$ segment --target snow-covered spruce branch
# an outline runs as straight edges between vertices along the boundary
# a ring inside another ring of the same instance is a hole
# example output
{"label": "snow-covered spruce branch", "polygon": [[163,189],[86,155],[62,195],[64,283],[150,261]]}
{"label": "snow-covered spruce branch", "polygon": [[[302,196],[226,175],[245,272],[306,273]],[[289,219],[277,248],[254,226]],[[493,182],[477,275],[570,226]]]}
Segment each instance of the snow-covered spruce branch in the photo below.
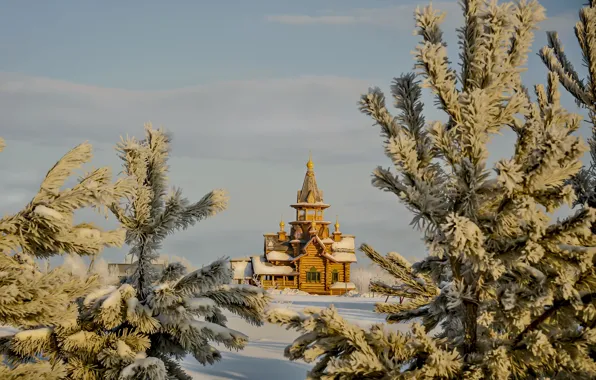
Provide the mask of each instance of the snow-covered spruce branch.
{"label": "snow-covered spruce branch", "polygon": [[[226,319],[220,308],[227,309],[256,324],[262,324],[263,310],[270,300],[265,291],[256,287],[227,285],[229,278],[223,271],[217,286],[208,286],[204,292],[195,284],[192,293],[177,287],[177,283],[206,283],[197,272],[154,284],[146,300],[139,299],[133,286],[125,284],[97,289],[81,300],[80,316],[78,320],[68,321],[51,329],[25,330],[8,339],[4,346],[11,358],[25,358],[40,354],[54,358],[52,363],[59,365],[66,364],[68,369],[64,378],[81,379],[91,376],[104,379],[141,379],[143,374],[151,373],[152,378],[166,378],[166,375],[185,378],[184,372],[176,362],[179,356],[190,352],[201,364],[211,364],[221,359],[221,353],[210,344],[219,343],[229,348],[240,349],[247,343],[247,336],[225,326]],[[213,267],[223,267],[227,263],[223,260],[214,262]],[[203,274],[211,273],[210,268],[204,267]],[[169,273],[181,273],[180,269]],[[179,263],[169,264],[181,267]]]}
{"label": "snow-covered spruce branch", "polygon": [[124,230],[105,231],[89,223],[73,224],[74,212],[87,206],[102,211],[107,206],[133,194],[134,182],[129,179],[120,179],[113,183],[110,168],[100,168],[84,174],[71,189],[61,189],[74,171],[91,159],[91,145],[84,143],[74,148],[61,158],[48,172],[32,201],[21,212],[0,218],[0,305],[0,325],[11,326],[22,330],[11,336],[2,337],[1,352],[10,367],[0,364],[0,377],[4,379],[21,379],[25,374],[41,379],[66,379],[70,373],[83,370],[73,361],[69,368],[60,352],[61,341],[56,339],[56,331],[63,331],[63,326],[75,323],[79,313],[75,301],[95,290],[100,284],[98,276],[86,274],[82,276],[66,266],[62,266],[49,270],[40,270],[33,258],[46,258],[59,254],[96,256],[105,247],[118,247],[124,243]]}
{"label": "snow-covered spruce branch", "polygon": [[[545,18],[544,9],[535,1],[500,3],[463,0],[464,22],[459,35],[462,48],[460,73],[451,68],[439,23],[445,18],[431,6],[415,11],[416,29],[422,40],[416,50],[416,67],[449,120],[422,125],[419,85],[410,74],[396,79],[391,91],[401,116],[395,117],[385,108],[385,96],[375,88],[361,98],[360,109],[380,127],[384,151],[393,163],[395,174],[389,169],[377,168],[373,174],[373,185],[395,194],[414,215],[413,224],[423,229],[429,256],[409,267],[400,256],[389,255],[385,259],[365,246],[363,251],[395,277],[397,286],[382,282],[372,285],[390,294],[414,294],[404,305],[381,304],[376,311],[388,313],[390,323],[416,319],[409,333],[390,339],[392,332],[377,330],[376,341],[393,341],[398,348],[375,351],[373,343],[367,345],[353,337],[367,333],[338,319],[333,309],[309,312],[302,316],[280,311],[271,312],[269,320],[304,332],[285,353],[289,358],[317,362],[309,376],[314,379],[353,379],[347,368],[354,367],[358,377],[392,379],[444,378],[469,379],[591,378],[596,376],[595,334],[596,312],[592,295],[596,280],[594,266],[596,241],[590,228],[596,220],[596,211],[586,204],[565,220],[552,222],[549,214],[561,206],[573,206],[577,198],[570,182],[581,169],[581,158],[587,148],[574,133],[580,128],[581,116],[562,109],[558,82],[574,80],[569,63],[562,56],[562,46],[553,46],[549,59],[558,55],[560,67],[549,74],[546,86],[535,86],[535,103],[522,83],[521,76],[538,22]],[[491,174],[486,164],[490,137],[508,127],[518,136],[512,158],[497,161]],[[581,46],[596,42],[596,12],[592,4],[581,12],[581,21],[576,27]],[[383,362],[394,355],[400,358],[398,363]],[[595,86],[576,86],[587,91]]]}
{"label": "snow-covered spruce branch", "polygon": [[216,261],[185,276],[177,281],[174,286],[177,291],[184,295],[194,294],[198,291],[209,291],[221,285],[222,283],[222,279],[226,279],[232,275],[231,269],[227,264],[227,260],[223,259]]}
{"label": "snow-covered spruce branch", "polygon": [[[432,378],[439,375],[452,375],[456,373],[459,363],[457,353],[444,350],[444,343],[434,342],[426,338],[423,327],[415,325],[410,333],[405,334],[385,330],[382,325],[375,325],[367,330],[346,322],[332,305],[330,308],[322,310],[307,309],[302,314],[286,309],[273,309],[268,312],[268,321],[285,326],[289,329],[294,329],[304,333],[285,349],[285,356],[292,360],[302,359],[309,363],[315,362],[315,367],[306,375],[310,379],[341,379],[345,378],[390,379],[400,378],[403,368],[415,365],[418,357],[422,358],[430,356],[435,359],[436,367],[428,366],[422,370],[416,370],[411,373],[410,379],[421,378]],[[446,361],[451,363],[448,367],[442,366]],[[422,337],[422,342],[416,339]]]}
{"label": "snow-covered spruce branch", "polygon": [[[386,290],[375,290],[373,291],[388,295],[405,296],[409,298],[414,298],[421,297],[429,299],[438,294],[438,289],[432,285],[432,280],[423,274],[419,274],[413,271],[410,263],[404,258],[396,252],[389,252],[386,257],[383,257],[370,246],[366,244],[362,244],[359,250],[364,253],[375,263],[387,272],[392,275],[399,284],[398,286],[388,285],[381,282],[375,282],[370,284],[374,287]],[[395,294],[391,294],[387,292],[394,292]],[[396,294],[401,292],[404,294]]]}
{"label": "snow-covered spruce branch", "polygon": [[[49,329],[29,329],[4,339],[3,352],[16,365],[14,374],[32,365],[27,363],[30,358],[41,357],[55,368],[56,379],[110,379],[115,380],[189,378],[177,362],[188,353],[204,364],[211,364],[221,359],[221,354],[211,344],[221,343],[230,348],[239,349],[246,344],[247,336],[226,327],[226,318],[222,310],[227,309],[254,324],[262,323],[263,311],[270,299],[262,289],[251,287],[232,287],[228,285],[232,275],[229,263],[226,259],[217,260],[210,265],[189,273],[181,263],[171,263],[160,273],[153,264],[164,239],[170,234],[225,209],[227,202],[225,193],[218,190],[209,193],[197,203],[189,203],[177,189],[168,197],[166,193],[167,160],[170,138],[162,131],[146,125],[146,140],[124,139],[118,147],[127,174],[134,179],[128,181],[130,191],[122,192],[122,182],[118,183],[105,195],[92,193],[108,186],[107,171],[100,170],[84,176],[80,183],[61,198],[59,193],[50,196],[60,201],[57,208],[48,202],[17,218],[3,220],[3,226],[16,234],[15,222],[23,223],[30,214],[32,220],[56,235],[62,244],[65,239],[60,228],[69,224],[72,218],[63,211],[77,208],[78,196],[96,196],[108,205],[126,230],[126,243],[130,245],[132,255],[137,259],[135,273],[120,284],[99,288],[79,282],[63,284],[59,283],[61,271],[50,272],[48,279],[56,278],[48,286],[62,286],[63,293],[47,298],[44,304],[32,299],[31,319],[39,322],[53,302],[71,306],[60,311],[60,319]],[[89,225],[78,225],[76,232],[78,239],[65,248],[84,249],[81,243],[85,238],[106,244],[115,241],[114,236],[106,236]],[[20,270],[34,270],[31,260],[21,254],[1,259]],[[44,289],[35,276],[23,277],[31,289],[41,287],[38,292]],[[57,165],[50,173],[65,176],[64,169]],[[55,185],[51,180],[45,191],[55,192]],[[121,194],[129,202],[121,204],[116,194]],[[76,155],[71,152],[67,162],[76,162]],[[124,240],[124,233],[120,232],[119,244]],[[35,293],[29,292],[21,296],[26,298]],[[56,289],[45,289],[49,294]],[[76,298],[80,298],[78,303],[71,303]],[[14,302],[20,302],[19,293]],[[93,245],[87,250],[93,253]],[[10,290],[5,296],[12,297]]]}
{"label": "snow-covered spruce branch", "polygon": [[[134,274],[118,288],[111,289],[94,300],[86,299],[84,326],[96,326],[87,331],[114,335],[126,330],[139,335],[148,345],[134,345],[133,354],[113,365],[101,358],[89,359],[103,375],[114,372],[124,380],[141,378],[148,371],[159,377],[184,379],[188,378],[177,362],[188,353],[205,366],[221,359],[221,353],[211,344],[220,343],[229,348],[240,349],[247,343],[247,336],[228,328],[223,310],[227,309],[253,324],[262,324],[263,312],[270,299],[264,290],[253,287],[236,287],[228,285],[232,276],[230,264],[226,258],[217,260],[207,266],[187,273],[187,268],[179,263],[170,263],[160,272],[154,266],[165,238],[225,209],[227,205],[227,195],[222,189],[207,193],[199,202],[192,203],[183,197],[181,189],[174,189],[167,195],[167,176],[171,138],[164,130],[154,130],[149,123],[145,128],[145,138],[139,141],[133,138],[122,140],[117,148],[126,173],[136,180],[137,186],[127,205],[114,204],[110,207],[127,231],[126,242],[131,248],[129,255],[136,259]],[[114,350],[113,341],[104,341],[97,350],[105,353]]]}
{"label": "snow-covered spruce branch", "polygon": [[86,207],[102,208],[133,193],[134,183],[129,179],[120,179],[112,183],[109,167],[97,169],[83,176],[78,184],[71,189],[60,190],[72,172],[91,159],[91,146],[86,143],[74,148],[61,158],[47,174],[40,187],[39,191],[30,203],[21,211],[13,215],[6,216],[0,219],[0,251],[6,254],[18,251],[40,258],[46,258],[59,253],[68,253],[84,255],[96,255],[106,246],[118,246],[123,243],[124,230],[102,231],[99,227],[86,223],[73,225],[73,215],[76,210]]}
{"label": "snow-covered spruce branch", "polygon": [[219,307],[222,307],[241,317],[251,324],[259,326],[263,324],[263,316],[260,311],[264,310],[270,299],[264,289],[253,286],[243,285],[224,285],[214,290],[204,292],[203,297],[210,299]]}
{"label": "snow-covered spruce branch", "polygon": [[[548,45],[539,50],[539,55],[551,73],[555,73],[560,83],[575,99],[577,104],[588,111],[588,121],[592,129],[592,135],[588,142],[590,147],[591,163],[566,181],[573,187],[577,197],[573,205],[582,205],[587,203],[592,208],[596,207],[596,174],[595,170],[596,156],[596,93],[595,89],[596,61],[593,53],[596,46],[595,34],[596,16],[596,5],[591,1],[580,10],[579,19],[574,28],[575,33],[583,58],[584,66],[587,70],[587,75],[582,78],[566,54],[556,31],[547,31],[547,39]],[[596,234],[596,222],[592,227],[592,233]]]}

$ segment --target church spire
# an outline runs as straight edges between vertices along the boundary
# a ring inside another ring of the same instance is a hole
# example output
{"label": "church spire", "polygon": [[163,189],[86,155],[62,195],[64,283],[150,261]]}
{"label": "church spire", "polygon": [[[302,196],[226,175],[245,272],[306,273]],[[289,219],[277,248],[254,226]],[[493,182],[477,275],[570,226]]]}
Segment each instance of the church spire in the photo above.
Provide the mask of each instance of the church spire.
{"label": "church spire", "polygon": [[318,203],[323,202],[323,193],[318,188],[313,168],[314,168],[314,164],[312,160],[312,155],[309,151],[309,159],[306,165],[307,169],[302,188],[298,193],[298,197],[297,202],[302,203]]}

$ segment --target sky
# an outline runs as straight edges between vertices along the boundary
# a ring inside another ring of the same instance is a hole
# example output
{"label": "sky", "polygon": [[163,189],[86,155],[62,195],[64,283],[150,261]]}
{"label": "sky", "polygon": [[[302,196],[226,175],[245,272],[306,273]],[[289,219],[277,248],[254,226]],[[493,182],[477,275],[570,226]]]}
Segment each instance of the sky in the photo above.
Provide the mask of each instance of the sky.
{"label": "sky", "polygon": [[[357,244],[366,242],[381,252],[396,251],[413,260],[426,254],[418,232],[409,225],[412,216],[394,195],[382,192],[370,186],[371,172],[377,166],[392,165],[384,155],[379,130],[356,108],[360,95],[375,85],[387,92],[392,78],[413,70],[412,53],[418,40],[413,34],[413,10],[428,1],[351,0],[155,1],[39,1],[5,2],[0,17],[0,121],[0,134],[8,144],[0,156],[0,215],[16,212],[34,196],[45,173],[66,151],[86,140],[94,145],[93,167],[111,166],[117,175],[122,169],[113,148],[122,135],[142,136],[145,121],[166,128],[174,135],[169,184],[181,188],[188,199],[196,201],[213,188],[226,188],[231,196],[228,210],[166,240],[162,253],[185,257],[196,265],[204,265],[217,258],[261,254],[264,232],[276,232],[282,215],[287,223],[294,215],[290,206],[301,186],[311,149],[318,183],[330,205],[325,218],[333,222],[338,214],[342,232],[356,235]],[[544,30],[558,30],[571,60],[581,69],[581,56],[572,30],[583,0],[543,0],[548,16],[536,36],[523,82],[529,86],[545,82],[546,70],[535,53],[546,43]],[[443,27],[451,59],[457,63],[456,28],[460,25],[461,13],[456,1],[433,1],[433,7],[448,12]],[[491,161],[511,154],[514,140],[507,132],[491,141]],[[431,94],[424,92],[426,120],[445,119],[433,106]],[[110,262],[123,261],[126,249],[108,249],[103,256]],[[82,217],[113,228],[114,223],[87,212]],[[562,101],[571,111],[580,112],[568,96]],[[361,265],[369,261],[358,253]],[[587,126],[580,132],[587,137]]]}

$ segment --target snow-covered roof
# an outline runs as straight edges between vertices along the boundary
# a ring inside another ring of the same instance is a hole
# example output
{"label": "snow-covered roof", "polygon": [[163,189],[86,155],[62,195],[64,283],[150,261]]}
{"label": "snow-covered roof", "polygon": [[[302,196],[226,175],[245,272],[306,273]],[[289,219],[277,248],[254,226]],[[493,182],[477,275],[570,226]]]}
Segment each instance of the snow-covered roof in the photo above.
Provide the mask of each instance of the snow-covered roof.
{"label": "snow-covered roof", "polygon": [[252,258],[248,256],[246,257],[233,258],[228,261],[232,262],[235,262],[250,261],[251,259]]}
{"label": "snow-covered roof", "polygon": [[357,259],[355,253],[347,252],[334,252],[330,255],[335,261],[340,262],[349,262],[354,263],[352,262],[357,262]]}
{"label": "snow-covered roof", "polygon": [[324,243],[330,244],[328,243],[334,243],[334,240],[328,237],[324,239],[321,241]]}
{"label": "snow-covered roof", "polygon": [[264,258],[261,256],[252,256],[251,260],[254,273],[261,275],[299,275],[291,266],[279,265],[273,265],[264,261]]}
{"label": "snow-covered roof", "polygon": [[290,261],[294,258],[293,257],[284,252],[276,251],[275,250],[268,252],[266,255],[268,261]]}
{"label": "snow-covered roof", "polygon": [[353,236],[348,236],[344,235],[340,241],[338,242],[334,242],[332,245],[332,250],[338,252],[354,252],[355,248],[355,240]]}
{"label": "snow-covered roof", "polygon": [[354,283],[350,282],[346,283],[347,282],[335,282],[329,287],[332,289],[356,289],[356,287]]}
{"label": "snow-covered roof", "polygon": [[233,279],[237,280],[242,279],[252,278],[253,272],[252,265],[250,261],[232,261],[231,264],[233,272]]}

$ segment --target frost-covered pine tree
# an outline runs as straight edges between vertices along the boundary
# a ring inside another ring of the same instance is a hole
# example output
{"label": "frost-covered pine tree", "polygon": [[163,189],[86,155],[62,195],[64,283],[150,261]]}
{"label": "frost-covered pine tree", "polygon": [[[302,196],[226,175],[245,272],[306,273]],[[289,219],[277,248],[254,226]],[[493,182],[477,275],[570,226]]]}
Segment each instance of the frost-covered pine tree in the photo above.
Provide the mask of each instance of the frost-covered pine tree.
{"label": "frost-covered pine tree", "polygon": [[147,335],[149,346],[140,358],[124,369],[121,379],[144,379],[144,373],[152,373],[151,379],[190,379],[179,366],[178,360],[189,354],[202,364],[211,364],[221,359],[221,354],[210,342],[220,343],[229,348],[241,349],[246,343],[248,336],[226,327],[227,320],[221,309],[226,309],[255,325],[263,324],[264,310],[270,299],[264,290],[253,286],[229,285],[232,277],[231,267],[225,258],[188,274],[184,265],[176,262],[167,265],[161,273],[156,270],[154,265],[163,241],[168,235],[188,227],[225,209],[227,205],[227,197],[224,191],[216,190],[208,193],[199,202],[193,203],[182,197],[180,189],[173,189],[168,195],[166,176],[168,169],[167,163],[170,147],[170,137],[162,130],[156,130],[146,124],[144,140],[127,139],[121,142],[118,148],[126,173],[137,180],[136,193],[129,204],[122,207],[114,205],[111,209],[127,230],[126,242],[131,246],[130,254],[136,262],[135,273],[119,287],[88,300],[87,309],[92,313],[106,316],[102,323],[110,321],[106,328],[118,325],[122,328],[132,325]]}
{"label": "frost-covered pine tree", "polygon": [[[587,77],[583,80],[565,53],[557,32],[553,31],[547,32],[548,46],[542,48],[538,54],[551,72],[556,73],[562,86],[573,96],[579,106],[587,110],[588,114],[588,121],[592,127],[592,136],[589,140],[591,162],[589,166],[583,168],[569,181],[574,187],[577,196],[576,205],[587,203],[591,208],[596,208],[596,54],[596,2],[591,0],[579,13],[579,20],[576,24],[574,29],[583,57],[583,62],[588,72]],[[591,229],[596,235],[596,223]]]}
{"label": "frost-covered pine tree", "polygon": [[[595,210],[586,206],[564,220],[551,220],[550,212],[564,204],[572,205],[576,194],[566,181],[580,170],[585,144],[572,134],[579,128],[582,116],[566,112],[559,103],[558,74],[549,73],[547,86],[535,86],[536,101],[531,100],[520,79],[538,22],[544,19],[544,10],[535,0],[506,3],[465,0],[462,4],[466,24],[460,29],[461,71],[452,70],[439,26],[444,16],[430,6],[416,11],[417,33],[423,38],[416,50],[417,67],[448,121],[424,123],[419,85],[411,74],[397,78],[390,89],[400,116],[394,117],[387,111],[384,95],[376,88],[361,98],[361,111],[370,116],[381,129],[385,151],[398,173],[379,167],[373,173],[373,186],[397,195],[414,215],[414,222],[422,228],[429,256],[412,265],[396,252],[383,257],[366,244],[360,249],[400,281],[401,286],[387,290],[409,298],[402,304],[378,304],[377,311],[387,314],[388,323],[414,321],[408,333],[396,332],[381,324],[366,329],[346,322],[333,307],[324,310],[308,309],[301,313],[281,309],[268,312],[268,320],[304,332],[285,352],[286,357],[316,363],[307,378],[316,379],[583,379],[596,378],[596,364],[590,356],[590,348],[596,341],[594,295],[596,280],[594,264],[596,241],[589,228],[596,219]],[[513,157],[496,162],[492,176],[487,165],[487,143],[492,135],[509,127],[517,136]]]}
{"label": "frost-covered pine tree", "polygon": [[[0,218],[0,325],[14,328],[15,333],[1,338],[0,351],[4,359],[0,363],[0,379],[64,379],[68,371],[63,361],[55,357],[56,350],[44,339],[50,332],[66,322],[76,321],[78,314],[75,300],[95,290],[99,284],[97,276],[78,277],[65,267],[60,267],[47,271],[39,269],[34,259],[43,259],[60,254],[95,256],[106,246],[121,246],[124,242],[125,232],[121,229],[105,231],[89,223],[73,224],[73,212],[85,207],[101,209],[127,195],[131,195],[134,184],[130,179],[121,179],[112,184],[110,168],[99,168],[83,175],[73,188],[63,189],[64,184],[72,172],[91,159],[91,145],[84,143],[74,148],[59,160],[47,174],[37,194],[23,210],[15,214]],[[0,152],[5,144],[0,139]]]}

